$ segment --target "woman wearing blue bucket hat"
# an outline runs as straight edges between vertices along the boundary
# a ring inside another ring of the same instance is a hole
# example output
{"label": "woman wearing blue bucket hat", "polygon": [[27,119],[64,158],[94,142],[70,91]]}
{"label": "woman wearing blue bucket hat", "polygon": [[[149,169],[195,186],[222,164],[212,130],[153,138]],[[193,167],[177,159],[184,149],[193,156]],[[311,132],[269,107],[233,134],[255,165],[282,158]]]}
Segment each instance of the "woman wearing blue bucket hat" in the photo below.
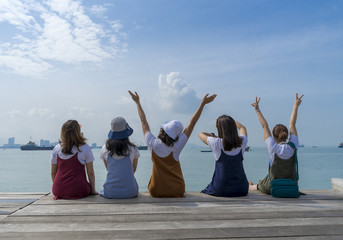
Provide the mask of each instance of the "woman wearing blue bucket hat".
{"label": "woman wearing blue bucket hat", "polygon": [[104,188],[99,194],[106,198],[132,198],[138,196],[138,185],[134,175],[137,165],[138,159],[140,155],[136,146],[130,142],[129,137],[133,132],[133,130],[128,124],[124,118],[120,117],[117,117],[111,120],[111,129],[108,134],[108,139],[102,149],[100,157],[103,159],[105,166],[108,172],[107,175],[106,180],[103,186]]}

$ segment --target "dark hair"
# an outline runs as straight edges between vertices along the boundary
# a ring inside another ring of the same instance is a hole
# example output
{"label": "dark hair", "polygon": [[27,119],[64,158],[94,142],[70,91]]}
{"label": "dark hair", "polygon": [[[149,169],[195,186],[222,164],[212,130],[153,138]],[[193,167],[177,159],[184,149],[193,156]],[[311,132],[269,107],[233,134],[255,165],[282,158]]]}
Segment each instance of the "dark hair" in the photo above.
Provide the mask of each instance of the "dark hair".
{"label": "dark hair", "polygon": [[230,151],[235,148],[243,146],[242,145],[242,139],[238,134],[237,127],[235,122],[234,119],[229,116],[225,115],[223,115],[218,118],[217,117],[216,125],[218,132],[218,136],[223,139],[223,146],[225,151]]}
{"label": "dark hair", "polygon": [[273,129],[272,134],[273,132],[273,136],[276,141],[276,142],[280,143],[278,142],[285,142],[287,140],[288,136],[288,131],[287,127],[282,124],[277,124]]}
{"label": "dark hair", "polygon": [[129,146],[135,146],[134,144],[130,142],[129,138],[127,138],[118,140],[112,139],[108,139],[106,142],[106,149],[111,152],[111,156],[115,154],[114,153],[119,156],[128,156],[129,154]]}
{"label": "dark hair", "polygon": [[175,140],[168,135],[163,129],[164,128],[161,128],[159,133],[158,138],[165,144],[170,147],[172,147],[174,144],[178,139],[178,136]]}
{"label": "dark hair", "polygon": [[69,120],[63,124],[61,130],[61,140],[59,141],[62,147],[62,153],[67,154],[72,154],[72,150],[73,146],[77,147],[78,151],[80,151],[79,146],[81,146],[85,144],[87,139],[83,137],[83,135],[81,131],[79,123],[75,120]]}

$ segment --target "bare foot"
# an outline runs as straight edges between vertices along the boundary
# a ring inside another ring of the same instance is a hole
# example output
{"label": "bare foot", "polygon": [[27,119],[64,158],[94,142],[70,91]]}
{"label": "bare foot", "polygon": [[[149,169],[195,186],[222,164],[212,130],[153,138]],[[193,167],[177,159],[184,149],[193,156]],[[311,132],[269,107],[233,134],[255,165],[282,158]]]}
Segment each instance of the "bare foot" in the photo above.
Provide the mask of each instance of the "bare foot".
{"label": "bare foot", "polygon": [[250,182],[249,185],[249,189],[250,191],[257,190],[257,184],[250,185]]}

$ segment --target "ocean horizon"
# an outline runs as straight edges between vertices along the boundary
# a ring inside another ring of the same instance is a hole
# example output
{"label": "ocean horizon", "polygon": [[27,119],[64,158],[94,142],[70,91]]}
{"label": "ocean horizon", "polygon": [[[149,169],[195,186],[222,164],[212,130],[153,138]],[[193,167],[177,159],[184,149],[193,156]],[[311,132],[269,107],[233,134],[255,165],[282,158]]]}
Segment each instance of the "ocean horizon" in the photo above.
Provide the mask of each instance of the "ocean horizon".
{"label": "ocean horizon", "polygon": [[[19,149],[0,149],[0,192],[51,192],[52,182],[50,175],[50,170],[51,166],[50,161],[51,151],[22,151]],[[321,147],[309,147],[299,148],[298,152],[299,166],[299,185],[301,190],[324,189],[331,189],[331,178],[343,178],[343,150],[336,147]],[[205,188],[212,179],[215,163],[214,157],[212,152],[201,152],[201,150],[207,150],[206,146],[202,147],[192,144],[186,146],[180,156],[180,161],[186,185],[186,191],[200,191]],[[250,151],[244,153],[244,167],[248,180],[256,183],[266,176],[268,168],[268,153],[266,147],[251,147]],[[139,192],[147,191],[147,186],[150,178],[152,166],[151,159],[151,155],[149,150],[141,150],[137,168],[135,175],[139,186]],[[103,162],[100,158],[100,153],[101,149],[97,148],[92,150],[95,158],[94,166],[96,181],[96,191],[102,190],[102,186],[105,181],[107,173]]]}

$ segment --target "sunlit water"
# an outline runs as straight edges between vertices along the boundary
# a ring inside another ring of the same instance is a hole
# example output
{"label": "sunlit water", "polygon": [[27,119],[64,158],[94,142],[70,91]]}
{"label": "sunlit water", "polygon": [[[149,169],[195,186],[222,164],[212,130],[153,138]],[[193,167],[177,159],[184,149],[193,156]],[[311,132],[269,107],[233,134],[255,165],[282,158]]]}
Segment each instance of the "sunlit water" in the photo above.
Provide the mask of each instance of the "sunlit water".
{"label": "sunlit water", "polygon": [[[52,184],[50,173],[50,159],[51,151],[22,151],[19,149],[0,149],[0,192],[50,192]],[[336,147],[330,147],[306,148],[299,148],[298,154],[300,179],[299,183],[301,189],[327,189],[331,188],[331,178],[343,178],[343,150]],[[200,152],[200,148],[185,148],[180,156],[180,160],[186,184],[186,191],[201,191],[211,180],[214,169],[215,162],[213,153],[209,152]],[[268,153],[265,147],[252,147],[252,151],[244,153],[244,167],[249,181],[256,182],[266,176],[268,165]],[[150,177],[152,165],[150,157],[150,152],[148,151],[140,151],[141,155],[138,164],[137,170],[135,174],[139,185],[140,191],[147,191],[147,186]],[[95,157],[94,167],[96,178],[96,187],[98,191],[101,190],[106,177],[106,170],[100,157],[100,149],[93,149],[93,153]]]}

